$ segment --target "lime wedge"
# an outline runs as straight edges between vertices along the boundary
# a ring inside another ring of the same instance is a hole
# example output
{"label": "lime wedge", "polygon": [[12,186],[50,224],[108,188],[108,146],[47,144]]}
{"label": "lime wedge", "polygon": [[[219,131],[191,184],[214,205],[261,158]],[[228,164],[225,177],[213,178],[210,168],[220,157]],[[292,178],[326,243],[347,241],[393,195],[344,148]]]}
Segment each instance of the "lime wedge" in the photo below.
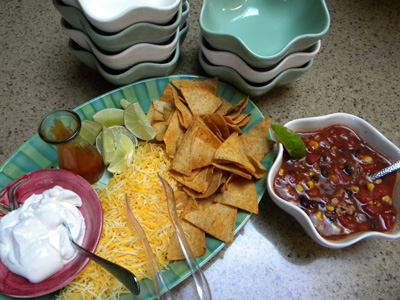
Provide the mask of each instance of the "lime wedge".
{"label": "lime wedge", "polygon": [[134,151],[135,147],[131,139],[127,136],[123,134],[122,134],[119,142],[109,166],[107,170],[112,173],[116,173],[118,174],[122,172],[126,167],[129,162],[131,161]]}
{"label": "lime wedge", "polygon": [[128,106],[132,103],[130,102],[129,101],[125,99],[121,99],[120,102],[121,107],[124,109],[128,108],[126,107]]}
{"label": "lime wedge", "polygon": [[156,134],[155,130],[154,130],[140,106],[138,102],[131,104],[125,109],[124,120],[125,127],[133,134],[140,139],[145,140],[151,140],[155,138]]}
{"label": "lime wedge", "polygon": [[99,123],[91,120],[83,120],[81,124],[81,129],[79,135],[86,140],[92,145],[95,143],[97,137],[101,131],[103,126]]}
{"label": "lime wedge", "polygon": [[292,158],[297,159],[302,157],[305,156],[306,152],[306,147],[301,137],[292,130],[284,126],[277,124],[273,124],[271,127],[279,141],[281,142]]}
{"label": "lime wedge", "polygon": [[[114,147],[116,148],[120,140],[122,134],[123,134],[129,137],[132,141],[135,147],[138,147],[138,141],[136,137],[127,129],[123,126],[110,126],[112,127],[108,127],[108,129],[112,134],[114,143]],[[104,135],[100,134],[97,137],[96,142],[96,146],[98,149],[100,153],[103,153],[103,136]]]}
{"label": "lime wedge", "polygon": [[111,162],[114,155],[114,153],[116,149],[112,132],[105,126],[103,126],[102,129],[101,139],[102,143],[102,153],[104,164],[107,165]]}
{"label": "lime wedge", "polygon": [[124,111],[123,109],[113,108],[107,108],[97,112],[93,117],[93,121],[97,122],[107,127],[119,125],[123,125],[124,123]]}

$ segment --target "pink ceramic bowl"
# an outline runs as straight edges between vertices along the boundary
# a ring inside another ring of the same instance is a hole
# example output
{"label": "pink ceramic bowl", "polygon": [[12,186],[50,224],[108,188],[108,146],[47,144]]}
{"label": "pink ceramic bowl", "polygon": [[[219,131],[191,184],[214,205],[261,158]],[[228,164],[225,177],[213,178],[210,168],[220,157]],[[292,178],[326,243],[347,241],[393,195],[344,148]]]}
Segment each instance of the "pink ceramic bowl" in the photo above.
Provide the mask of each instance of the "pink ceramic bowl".
{"label": "pink ceramic bowl", "polygon": [[[39,194],[57,185],[75,192],[82,198],[82,206],[79,208],[85,220],[86,226],[86,231],[82,245],[87,250],[94,252],[98,244],[101,235],[103,220],[102,206],[97,194],[89,183],[81,177],[69,171],[57,169],[45,169],[26,174],[14,180],[1,191],[0,196],[0,203],[10,205],[9,196],[12,192],[19,206],[34,193]],[[66,285],[74,279],[83,269],[90,260],[79,253],[76,258],[65,266],[62,270],[43,281],[35,284],[31,283],[26,279],[11,272],[0,262],[0,292],[7,295],[24,298],[41,296],[58,290]]]}

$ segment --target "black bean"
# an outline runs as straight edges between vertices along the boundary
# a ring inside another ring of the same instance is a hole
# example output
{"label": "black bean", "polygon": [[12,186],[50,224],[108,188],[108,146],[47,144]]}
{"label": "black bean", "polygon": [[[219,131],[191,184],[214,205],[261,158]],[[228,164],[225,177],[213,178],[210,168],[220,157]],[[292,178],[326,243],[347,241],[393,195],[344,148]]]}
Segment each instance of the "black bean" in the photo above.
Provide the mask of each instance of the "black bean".
{"label": "black bean", "polygon": [[322,168],[321,171],[321,175],[326,178],[329,176],[329,172],[328,172],[327,168]]}
{"label": "black bean", "polygon": [[349,166],[345,166],[344,169],[344,173],[350,176],[352,175],[352,171],[350,167]]}
{"label": "black bean", "polygon": [[345,152],[345,148],[343,147],[341,147],[338,149],[339,153],[344,153]]}

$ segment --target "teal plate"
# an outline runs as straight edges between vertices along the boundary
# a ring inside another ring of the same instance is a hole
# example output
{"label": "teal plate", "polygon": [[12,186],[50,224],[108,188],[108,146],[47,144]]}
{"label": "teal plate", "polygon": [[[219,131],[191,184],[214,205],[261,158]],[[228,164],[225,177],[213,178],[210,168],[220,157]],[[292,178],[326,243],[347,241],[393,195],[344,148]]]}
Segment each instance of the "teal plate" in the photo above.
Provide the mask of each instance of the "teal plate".
{"label": "teal plate", "polygon": [[[204,80],[208,78],[204,77],[192,76],[184,75],[170,76],[146,80],[134,83],[117,89],[96,98],[74,109],[78,113],[82,120],[91,119],[95,113],[105,108],[120,108],[119,100],[124,98],[132,102],[138,101],[145,113],[147,112],[152,101],[160,98],[166,85],[172,80],[179,79],[193,79]],[[4,188],[9,183],[13,180],[25,174],[36,170],[57,167],[57,156],[56,149],[42,141],[38,135],[36,134],[15,152],[5,163],[0,169],[0,188]],[[164,279],[170,289],[171,289],[187,278],[191,273],[185,261],[173,262],[168,265],[169,270],[163,272]],[[201,266],[213,258],[226,244],[207,235],[206,240],[207,252],[196,260]],[[234,104],[240,101],[245,95],[233,87],[220,81],[218,85],[217,95],[224,97],[225,99]],[[262,114],[252,101],[250,101],[243,113],[252,114],[250,122],[243,129],[244,133],[264,118]],[[134,299],[153,299],[156,297],[150,293],[150,280],[143,280],[141,283],[141,294]],[[238,211],[235,227],[235,235],[245,224],[252,214],[243,211]],[[266,189],[266,176],[256,182],[256,187],[258,198],[259,203]],[[263,160],[262,164],[269,170],[275,158],[272,150]],[[56,294],[51,294],[35,299],[56,299]],[[0,294],[0,300],[11,299],[11,297]],[[131,299],[131,295],[123,295],[120,299]]]}

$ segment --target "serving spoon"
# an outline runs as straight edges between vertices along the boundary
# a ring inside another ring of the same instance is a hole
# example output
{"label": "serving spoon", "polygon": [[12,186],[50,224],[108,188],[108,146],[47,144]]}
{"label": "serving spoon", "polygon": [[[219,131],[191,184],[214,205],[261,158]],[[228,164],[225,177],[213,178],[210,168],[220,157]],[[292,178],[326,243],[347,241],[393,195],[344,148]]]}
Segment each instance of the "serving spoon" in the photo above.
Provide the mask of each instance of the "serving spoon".
{"label": "serving spoon", "polygon": [[397,162],[375,173],[369,176],[369,178],[371,181],[375,181],[375,180],[400,169],[400,161],[397,161]]}
{"label": "serving spoon", "polygon": [[72,244],[78,251],[98,264],[105,269],[115,277],[123,284],[124,284],[129,291],[133,294],[138,295],[140,292],[140,286],[139,282],[134,274],[125,268],[112,262],[101,257],[85,249],[75,242],[72,236],[69,226],[64,219],[62,223],[67,230],[69,238]]}

